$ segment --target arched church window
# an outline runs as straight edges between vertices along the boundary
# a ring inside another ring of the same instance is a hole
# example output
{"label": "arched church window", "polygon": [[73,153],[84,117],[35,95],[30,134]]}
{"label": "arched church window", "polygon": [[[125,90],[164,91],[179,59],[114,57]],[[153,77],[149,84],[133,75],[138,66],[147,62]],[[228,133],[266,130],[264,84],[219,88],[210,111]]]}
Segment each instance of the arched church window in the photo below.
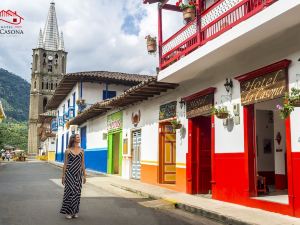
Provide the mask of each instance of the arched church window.
{"label": "arched church window", "polygon": [[56,82],[55,86],[57,89],[58,84]]}
{"label": "arched church window", "polygon": [[36,81],[34,81],[34,89],[36,89]]}
{"label": "arched church window", "polygon": [[45,59],[47,55],[46,54],[45,52],[43,55],[43,56]]}
{"label": "arched church window", "polygon": [[51,90],[53,90],[53,83],[51,83]]}
{"label": "arched church window", "polygon": [[58,59],[58,54],[57,55],[56,53],[55,58]]}
{"label": "arched church window", "polygon": [[46,110],[47,100],[46,96],[43,100],[43,110],[45,113]]}
{"label": "arched church window", "polygon": [[48,91],[49,88],[48,81],[46,84],[46,88]]}
{"label": "arched church window", "polygon": [[44,88],[44,82],[42,82],[42,91]]}

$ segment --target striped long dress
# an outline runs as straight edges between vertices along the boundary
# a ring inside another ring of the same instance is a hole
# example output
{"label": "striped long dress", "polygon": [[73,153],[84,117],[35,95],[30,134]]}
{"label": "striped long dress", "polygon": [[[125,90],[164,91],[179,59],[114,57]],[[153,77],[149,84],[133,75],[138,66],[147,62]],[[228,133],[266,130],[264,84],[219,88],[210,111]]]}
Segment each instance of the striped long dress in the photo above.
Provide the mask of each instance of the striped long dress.
{"label": "striped long dress", "polygon": [[77,214],[79,211],[82,183],[82,174],[83,176],[82,167],[82,159],[83,155],[81,151],[78,155],[73,154],[71,151],[68,153],[67,168],[66,166],[65,180],[65,184],[63,201],[62,206],[60,213],[64,214],[73,215]]}

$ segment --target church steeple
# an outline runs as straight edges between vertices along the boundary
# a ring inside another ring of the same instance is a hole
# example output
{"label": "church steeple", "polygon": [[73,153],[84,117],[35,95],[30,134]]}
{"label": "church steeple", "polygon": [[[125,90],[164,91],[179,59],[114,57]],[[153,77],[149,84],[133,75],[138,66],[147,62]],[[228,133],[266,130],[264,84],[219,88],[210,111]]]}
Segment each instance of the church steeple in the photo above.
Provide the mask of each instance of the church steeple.
{"label": "church steeple", "polygon": [[64,50],[64,45],[63,32],[61,32],[61,34],[59,38],[59,43],[58,50],[60,50],[64,51],[65,49]]}
{"label": "church steeple", "polygon": [[46,111],[45,107],[48,101],[52,96],[60,81],[66,72],[67,57],[67,53],[64,48],[63,34],[59,35],[58,26],[55,9],[55,3],[51,2],[45,26],[43,32],[40,29],[37,47],[33,49],[33,58],[32,65],[31,82],[30,101],[29,120],[28,143],[28,149],[29,153],[38,153],[41,146],[39,134],[39,127],[40,125],[38,119],[40,114]]}
{"label": "church steeple", "polygon": [[44,28],[43,37],[43,42],[45,50],[51,50],[56,51],[58,50],[59,40],[59,34],[57,21],[55,7],[55,3],[52,1],[50,4],[50,8],[48,14],[46,23]]}
{"label": "church steeple", "polygon": [[44,48],[43,39],[43,37],[42,30],[40,29],[38,42],[37,47],[38,48]]}

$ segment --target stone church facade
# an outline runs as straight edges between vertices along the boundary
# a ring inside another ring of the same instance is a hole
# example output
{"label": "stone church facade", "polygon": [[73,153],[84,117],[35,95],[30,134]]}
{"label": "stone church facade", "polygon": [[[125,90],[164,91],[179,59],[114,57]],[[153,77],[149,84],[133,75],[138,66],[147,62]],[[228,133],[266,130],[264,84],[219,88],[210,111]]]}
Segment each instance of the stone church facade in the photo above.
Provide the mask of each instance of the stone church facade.
{"label": "stone church facade", "polygon": [[28,153],[31,155],[37,155],[39,152],[40,144],[39,131],[38,116],[46,111],[46,106],[48,101],[52,96],[60,81],[66,72],[67,53],[64,48],[63,32],[59,34],[55,9],[55,3],[51,2],[46,23],[43,32],[40,30],[37,47],[33,49],[33,55],[31,81],[30,99],[29,120],[28,143]]}

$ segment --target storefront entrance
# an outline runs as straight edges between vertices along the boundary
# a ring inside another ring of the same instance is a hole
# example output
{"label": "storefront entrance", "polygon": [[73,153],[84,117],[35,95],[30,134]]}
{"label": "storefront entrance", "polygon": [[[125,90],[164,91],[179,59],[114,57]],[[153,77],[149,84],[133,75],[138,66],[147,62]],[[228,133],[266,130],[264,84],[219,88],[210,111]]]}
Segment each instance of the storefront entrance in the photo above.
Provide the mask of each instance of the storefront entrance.
{"label": "storefront entrance", "polygon": [[191,194],[212,194],[212,156],[214,153],[214,130],[212,126],[214,116],[211,116],[211,112],[214,104],[214,96],[215,88],[212,87],[199,92],[193,95],[184,98],[183,100],[186,101],[186,113],[189,120],[188,127],[188,137],[187,170],[187,192]]}
{"label": "storefront entrance", "polygon": [[207,194],[211,193],[211,134],[211,116],[201,116],[192,119],[191,118],[192,122],[193,142],[191,155],[192,161],[192,194]]}
{"label": "storefront entrance", "polygon": [[169,184],[175,184],[176,182],[176,134],[170,122],[166,122],[164,123],[160,123],[160,138],[159,136],[160,144],[160,183]]}
{"label": "storefront entrance", "polygon": [[140,170],[141,168],[140,161],[141,155],[140,157],[141,151],[140,152],[141,142],[141,130],[136,130],[132,132],[132,153],[131,151],[132,159],[131,177],[131,178],[139,180],[140,178]]}
{"label": "storefront entrance", "polygon": [[121,175],[122,171],[122,142],[123,144],[122,134],[123,116],[122,112],[118,112],[107,116],[109,117],[107,118],[108,134],[108,146],[107,167],[107,172],[110,174],[116,174]]}
{"label": "storefront entrance", "polygon": [[286,155],[287,151],[286,142],[286,130],[285,121],[280,118],[279,113],[275,106],[282,103],[284,99],[280,98],[271,100],[254,104],[246,107],[248,114],[249,121],[253,121],[248,126],[253,132],[248,133],[248,139],[253,140],[253,148],[248,152],[249,162],[249,174],[251,190],[250,196],[255,197],[255,199],[275,202],[284,204],[288,204],[288,193],[287,170],[287,159]]}
{"label": "storefront entrance", "polygon": [[288,192],[288,174],[287,165],[289,165],[287,154],[290,154],[291,149],[287,147],[290,142],[290,137],[286,134],[290,133],[290,127],[285,124],[290,119],[284,119],[280,118],[280,112],[277,106],[283,104],[283,97],[288,90],[287,80],[288,80],[287,68],[290,64],[290,60],[284,60],[235,78],[240,81],[241,93],[241,100],[244,110],[244,120],[245,152],[247,160],[248,168],[249,195],[252,199],[289,205]]}

